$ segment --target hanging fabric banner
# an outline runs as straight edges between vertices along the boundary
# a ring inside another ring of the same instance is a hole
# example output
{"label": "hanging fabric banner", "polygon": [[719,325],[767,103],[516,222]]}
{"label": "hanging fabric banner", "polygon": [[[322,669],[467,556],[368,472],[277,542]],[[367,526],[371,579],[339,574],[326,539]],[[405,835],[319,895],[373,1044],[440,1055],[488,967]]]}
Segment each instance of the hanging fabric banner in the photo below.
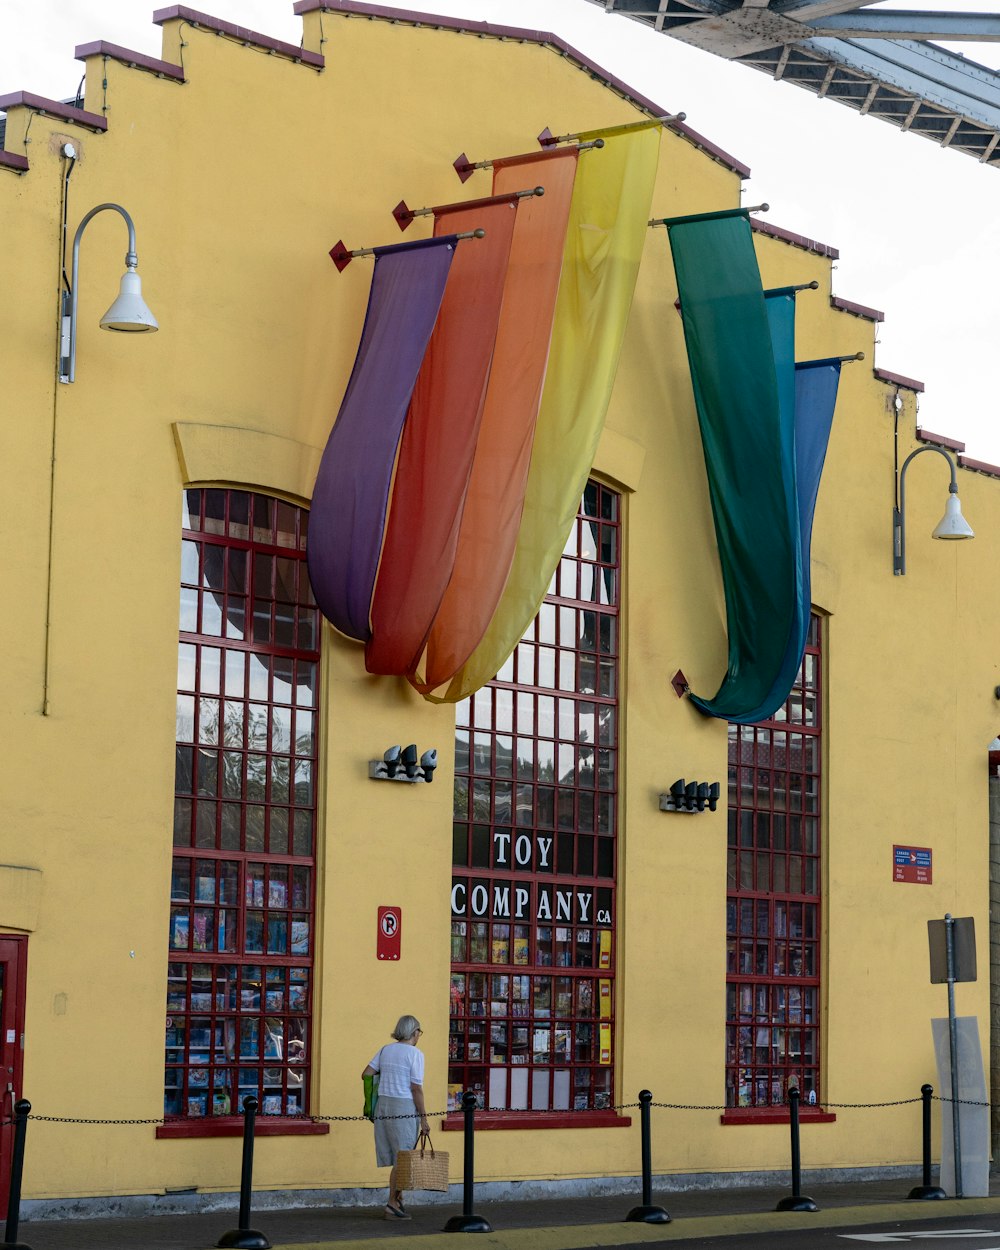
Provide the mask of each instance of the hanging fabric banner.
{"label": "hanging fabric banner", "polygon": [[780,672],[795,620],[801,550],[794,486],[794,396],[788,405],[788,359],[780,360],[783,377],[779,383],[768,315],[747,214],[740,211],[667,221],[680,300],[691,377],[701,433],[725,595],[729,648],[727,673],[712,699],[691,695],[692,703],[708,715],[738,721],[762,707]]}
{"label": "hanging fabric banner", "polygon": [[535,434],[519,532],[511,568],[498,606],[484,631],[465,631],[462,646],[430,655],[424,684],[417,687],[435,702],[457,702],[493,678],[539,609],[561,555],[593,463],[610,398],[644,244],[658,159],[661,124],[653,121],[649,127],[610,139],[602,151],[580,163],[573,196],[548,368]]}
{"label": "hanging fabric banner", "polygon": [[376,249],[371,290],[359,347],[345,395],[322,457],[314,489],[307,546],[308,571],[313,592],[322,613],[342,634],[364,641],[369,635],[369,611],[382,539],[390,487],[403,422],[417,376],[437,316],[457,243],[453,235]]}
{"label": "hanging fabric banner", "polygon": [[436,324],[417,378],[403,430],[386,529],[371,608],[371,638],[366,642],[365,662],[369,673],[405,675],[419,658],[453,568],[463,510],[479,434],[491,361],[496,338],[518,200],[472,208],[448,208],[435,214],[435,235],[456,234],[482,227],[486,236],[473,246],[456,249]]}
{"label": "hanging fabric banner", "polygon": [[812,607],[811,586],[811,538],[816,502],[836,404],[842,363],[839,357],[795,364],[795,449],[796,495],[801,558],[801,572],[796,599],[794,624],[779,671],[770,689],[759,707],[748,712],[738,723],[749,724],[771,718],[787,699],[800,668],[809,628]]}
{"label": "hanging fabric banner", "polygon": [[542,152],[494,162],[493,194],[509,193],[524,186],[526,177],[545,186],[545,196],[522,201],[517,213],[490,378],[460,528],[452,575],[430,629],[425,650],[409,679],[422,693],[450,678],[480,640],[493,615],[509,573],[520,522],[537,415],[544,382],[578,156],[576,147]]}

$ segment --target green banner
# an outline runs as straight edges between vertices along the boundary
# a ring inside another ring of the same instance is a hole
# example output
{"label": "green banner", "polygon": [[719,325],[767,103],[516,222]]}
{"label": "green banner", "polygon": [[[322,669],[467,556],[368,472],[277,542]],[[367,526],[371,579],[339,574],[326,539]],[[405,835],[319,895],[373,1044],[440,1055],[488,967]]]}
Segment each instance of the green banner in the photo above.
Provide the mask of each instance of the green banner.
{"label": "green banner", "polygon": [[794,365],[788,320],[781,326],[778,301],[770,307],[774,340],[754,250],[749,220],[743,213],[668,222],[695,401],[699,420],[725,594],[729,648],[727,673],[711,699],[692,694],[692,702],[706,714],[732,721],[761,718],[761,709],[774,698],[774,681],[781,671],[795,620],[802,559],[795,492],[794,441]]}

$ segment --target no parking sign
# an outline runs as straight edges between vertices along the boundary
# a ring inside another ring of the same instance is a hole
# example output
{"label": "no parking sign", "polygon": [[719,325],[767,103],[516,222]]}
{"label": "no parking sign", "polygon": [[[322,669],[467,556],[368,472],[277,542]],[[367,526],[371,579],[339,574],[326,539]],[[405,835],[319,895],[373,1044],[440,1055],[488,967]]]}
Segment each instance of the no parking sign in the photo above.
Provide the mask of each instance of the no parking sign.
{"label": "no parking sign", "polygon": [[399,960],[401,945],[401,908],[393,906],[383,906],[378,908],[377,955],[378,960]]}

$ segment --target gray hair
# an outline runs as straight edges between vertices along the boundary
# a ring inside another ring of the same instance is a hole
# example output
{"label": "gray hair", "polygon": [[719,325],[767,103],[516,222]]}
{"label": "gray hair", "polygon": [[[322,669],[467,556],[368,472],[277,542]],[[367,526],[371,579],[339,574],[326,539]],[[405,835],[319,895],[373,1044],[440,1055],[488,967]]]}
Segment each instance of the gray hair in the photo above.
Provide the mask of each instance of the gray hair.
{"label": "gray hair", "polygon": [[396,1041],[404,1042],[409,1041],[421,1028],[419,1021],[412,1015],[403,1015],[399,1019],[391,1035]]}

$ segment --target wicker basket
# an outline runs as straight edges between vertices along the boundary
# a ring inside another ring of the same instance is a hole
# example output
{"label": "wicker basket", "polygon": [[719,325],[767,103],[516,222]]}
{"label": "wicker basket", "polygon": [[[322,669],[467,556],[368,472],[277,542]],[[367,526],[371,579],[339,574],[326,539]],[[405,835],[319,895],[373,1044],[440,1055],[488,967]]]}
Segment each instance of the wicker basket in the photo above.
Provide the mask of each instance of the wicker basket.
{"label": "wicker basket", "polygon": [[435,1150],[431,1144],[429,1134],[422,1133],[415,1149],[398,1151],[396,1166],[396,1185],[398,1189],[411,1191],[418,1190],[447,1192],[449,1185],[449,1152]]}

